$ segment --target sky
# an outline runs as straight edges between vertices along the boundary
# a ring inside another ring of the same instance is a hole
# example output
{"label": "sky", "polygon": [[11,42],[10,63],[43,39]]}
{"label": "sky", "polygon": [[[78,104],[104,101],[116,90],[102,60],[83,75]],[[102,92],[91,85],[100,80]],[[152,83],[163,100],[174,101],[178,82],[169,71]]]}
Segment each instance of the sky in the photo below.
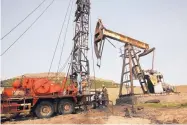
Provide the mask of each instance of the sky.
{"label": "sky", "polygon": [[[187,84],[186,76],[187,74],[187,27],[187,0],[108,0],[91,0],[91,31],[89,39],[89,49],[88,58],[90,61],[91,76],[93,76],[93,67],[92,69],[93,62],[91,56],[91,42],[93,42],[93,35],[97,20],[101,18],[105,27],[111,30],[134,38],[146,42],[152,47],[156,48],[155,54],[154,69],[162,73],[164,77],[165,82],[171,84],[176,85]],[[41,17],[9,51],[1,57],[1,78],[9,78],[28,73],[33,73],[48,72],[54,50],[65,15],[69,0],[55,0],[53,4],[49,8]],[[16,25],[44,0],[1,0],[1,36],[4,36],[8,32]],[[122,61],[120,57],[119,49],[123,44],[113,40],[111,40],[116,47],[111,46],[111,44],[106,42],[103,54],[101,67],[100,69],[96,66],[97,60],[94,52],[94,58],[96,77],[113,80],[119,83],[121,75]],[[55,56],[51,71],[56,73],[60,54],[60,49],[63,44],[66,26],[68,26],[67,36],[65,42],[65,47],[63,52],[61,65],[63,65],[70,53],[73,43],[72,39],[74,34],[74,15],[76,7],[75,0],[74,1],[69,25],[67,25],[67,21],[62,33],[61,40]],[[46,0],[44,4],[23,23],[10,34],[1,41],[1,53],[23,33],[26,29],[42,12],[50,3],[53,0]],[[150,69],[152,64],[152,54],[144,57],[140,60],[143,69]],[[67,72],[66,68],[63,72]]]}

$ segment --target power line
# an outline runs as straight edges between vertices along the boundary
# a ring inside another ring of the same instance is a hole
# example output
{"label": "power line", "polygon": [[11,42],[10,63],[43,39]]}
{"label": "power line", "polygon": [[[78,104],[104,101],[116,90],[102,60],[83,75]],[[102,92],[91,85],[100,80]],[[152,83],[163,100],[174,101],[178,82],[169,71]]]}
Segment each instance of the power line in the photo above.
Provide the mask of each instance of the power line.
{"label": "power line", "polygon": [[0,39],[2,40],[14,30],[21,24],[33,13],[47,0],[43,0],[43,2],[41,3],[32,11],[22,20],[14,27],[7,33]]}
{"label": "power line", "polygon": [[[72,51],[69,56],[66,60],[62,67],[59,71],[60,72],[62,72],[67,65],[72,54]],[[56,76],[51,77],[53,78],[57,77],[58,74],[56,72]]]}
{"label": "power line", "polygon": [[96,88],[95,77],[95,65],[94,67],[95,63],[94,62],[93,49],[92,37],[91,24],[91,13],[90,16],[90,31],[91,43],[92,57],[93,66],[92,64],[93,68],[94,78],[94,86],[95,84],[94,88],[95,86],[95,90],[96,92]]}
{"label": "power line", "polygon": [[65,24],[66,19],[70,5],[70,4],[72,0],[70,0],[69,3],[68,7],[67,8],[66,12],[62,25],[59,36],[57,42],[54,53],[53,54],[53,55],[50,65],[48,73],[48,77],[52,66],[52,62],[53,63],[56,52],[60,39],[60,37],[62,33],[63,28]]}
{"label": "power line", "polygon": [[72,11],[73,4],[73,0],[72,3],[69,15],[68,20],[68,21],[65,33],[63,44],[61,50],[60,57],[58,65],[57,72],[59,71],[60,63],[61,63],[62,55],[64,48],[66,40],[66,37],[68,29],[69,24]]}
{"label": "power line", "polygon": [[15,43],[28,31],[36,22],[46,11],[52,4],[54,1],[55,0],[53,0],[46,8],[36,19],[23,33],[8,47],[0,56],[3,56]]}
{"label": "power line", "polygon": [[72,51],[69,56],[65,62],[62,67],[59,71],[60,72],[62,72],[68,63],[72,54]]}

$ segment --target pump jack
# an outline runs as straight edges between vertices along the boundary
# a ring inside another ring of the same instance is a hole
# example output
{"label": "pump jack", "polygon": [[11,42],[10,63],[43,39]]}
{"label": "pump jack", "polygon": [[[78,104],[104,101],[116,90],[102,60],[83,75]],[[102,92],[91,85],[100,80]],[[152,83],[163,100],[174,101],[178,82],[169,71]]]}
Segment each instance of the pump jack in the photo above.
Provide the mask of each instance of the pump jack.
{"label": "pump jack", "polygon": [[[148,85],[145,78],[144,77],[144,72],[141,67],[139,62],[139,58],[148,54],[155,50],[155,48],[149,49],[149,45],[146,43],[132,38],[121,34],[117,33],[105,28],[103,25],[101,20],[99,19],[96,26],[95,33],[94,42],[94,46],[95,52],[97,59],[101,60],[105,39],[108,38],[118,41],[125,44],[124,47],[124,54],[122,54],[123,59],[123,63],[121,75],[121,80],[120,84],[119,97],[123,96],[122,93],[123,84],[125,83],[127,86],[129,82],[131,86],[131,93],[129,94],[134,94],[133,87],[133,77],[139,80],[139,82],[141,86],[141,88],[144,94],[147,93],[149,93],[149,90]],[[138,50],[140,51],[135,51],[135,47],[140,49]],[[127,77],[126,81],[123,80],[125,80],[125,76]]]}

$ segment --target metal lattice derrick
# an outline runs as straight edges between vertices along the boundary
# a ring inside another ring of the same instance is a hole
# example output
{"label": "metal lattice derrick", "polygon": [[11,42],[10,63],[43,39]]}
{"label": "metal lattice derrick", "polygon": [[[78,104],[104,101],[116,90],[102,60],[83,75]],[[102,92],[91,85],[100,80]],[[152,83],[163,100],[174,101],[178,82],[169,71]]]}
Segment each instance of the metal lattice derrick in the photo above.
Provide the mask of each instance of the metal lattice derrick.
{"label": "metal lattice derrick", "polygon": [[[89,23],[90,5],[90,0],[77,0],[76,5],[77,3],[77,9],[75,13],[75,35],[73,39],[74,40],[74,44],[72,58],[72,65],[71,70],[73,75],[73,73],[78,73],[82,72],[82,77],[85,77],[87,81],[87,83],[90,83],[89,74],[90,76],[89,66],[89,62],[87,57],[88,53],[88,46],[89,28]],[[88,87],[90,87],[90,84],[88,84]]]}

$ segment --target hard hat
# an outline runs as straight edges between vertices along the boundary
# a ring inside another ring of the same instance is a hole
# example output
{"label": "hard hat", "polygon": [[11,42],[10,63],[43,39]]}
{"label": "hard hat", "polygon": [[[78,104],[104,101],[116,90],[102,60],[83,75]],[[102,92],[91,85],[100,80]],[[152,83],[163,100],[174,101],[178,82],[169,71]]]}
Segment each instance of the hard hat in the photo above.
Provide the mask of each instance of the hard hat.
{"label": "hard hat", "polygon": [[102,86],[103,87],[105,87],[104,83]]}

